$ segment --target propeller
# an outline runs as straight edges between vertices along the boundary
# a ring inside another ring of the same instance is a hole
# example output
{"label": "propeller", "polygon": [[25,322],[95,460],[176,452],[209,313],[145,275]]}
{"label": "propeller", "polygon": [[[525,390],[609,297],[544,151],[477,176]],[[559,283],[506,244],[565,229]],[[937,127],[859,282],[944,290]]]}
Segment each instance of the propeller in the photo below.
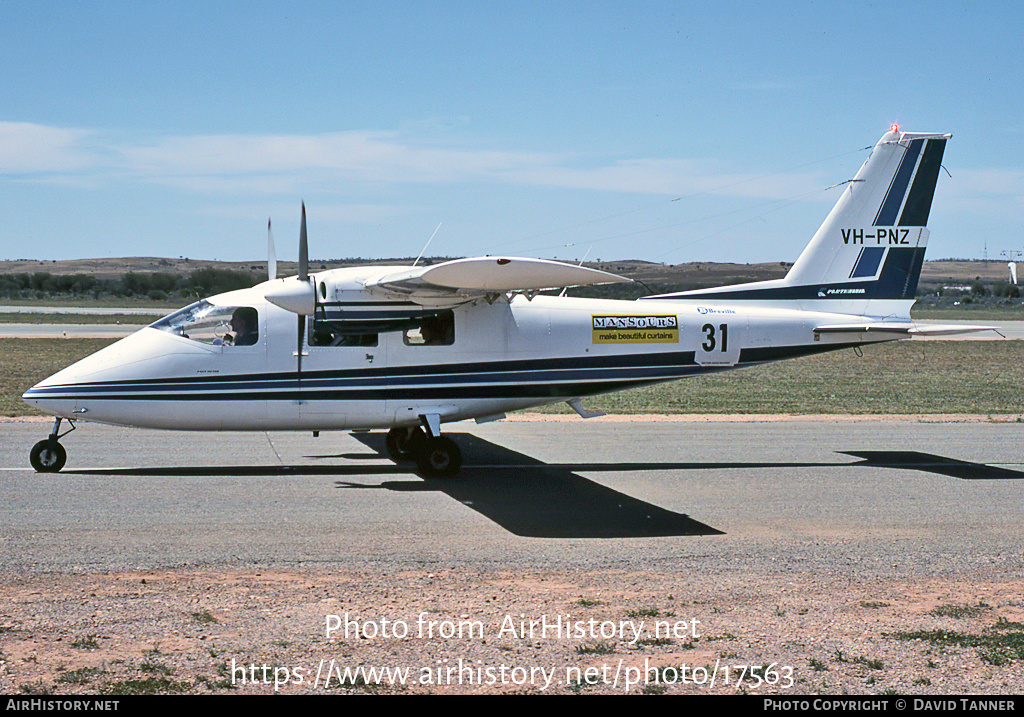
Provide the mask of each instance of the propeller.
{"label": "propeller", "polygon": [[276,254],[272,231],[271,228],[271,219],[268,217],[268,280],[271,281],[275,280],[277,275],[277,267]]}
{"label": "propeller", "polygon": [[299,244],[298,275],[299,281],[308,281],[308,252],[306,222],[306,213],[304,203],[302,201],[302,212],[300,229]]}
{"label": "propeller", "polygon": [[[302,201],[302,209],[299,240],[298,275],[297,280],[308,287],[313,299],[313,313],[315,313],[316,301],[316,292],[314,283],[310,279],[308,272],[308,250],[305,205]],[[297,389],[300,396],[299,400],[301,404],[301,368],[306,319],[305,314],[299,313],[297,317],[298,324],[297,329]]]}
{"label": "propeller", "polygon": [[[303,202],[300,229],[298,275],[292,279],[286,279],[269,286],[265,292],[265,297],[268,301],[297,315],[297,380],[301,381],[302,362],[306,317],[315,314],[317,306],[315,280],[309,275],[306,220],[305,206]],[[270,257],[268,261],[268,273],[272,281],[276,275],[276,260],[274,256],[272,234],[268,220],[268,245],[270,249]]]}

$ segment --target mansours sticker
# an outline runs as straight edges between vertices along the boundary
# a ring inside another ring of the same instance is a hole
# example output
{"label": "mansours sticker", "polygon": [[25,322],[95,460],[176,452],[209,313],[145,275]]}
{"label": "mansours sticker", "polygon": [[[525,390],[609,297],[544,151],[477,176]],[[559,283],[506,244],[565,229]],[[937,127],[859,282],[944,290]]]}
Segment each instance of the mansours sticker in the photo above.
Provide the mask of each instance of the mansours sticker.
{"label": "mansours sticker", "polygon": [[678,319],[676,315],[592,315],[592,343],[678,343],[679,339]]}

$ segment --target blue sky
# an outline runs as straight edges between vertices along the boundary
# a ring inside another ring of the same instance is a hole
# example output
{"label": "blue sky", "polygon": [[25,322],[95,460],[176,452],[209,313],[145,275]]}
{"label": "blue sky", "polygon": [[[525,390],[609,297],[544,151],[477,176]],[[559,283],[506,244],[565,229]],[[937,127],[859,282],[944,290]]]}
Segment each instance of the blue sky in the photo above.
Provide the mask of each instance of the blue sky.
{"label": "blue sky", "polygon": [[312,257],[415,256],[440,224],[427,254],[458,256],[500,253],[571,260],[636,258],[669,263],[692,261],[793,261],[839,195],[834,185],[853,176],[878,138],[895,122],[906,130],[952,132],[931,218],[929,258],[990,256],[1024,248],[1024,120],[1022,89],[1024,13],[1017,2],[788,3],[577,2],[60,2],[0,0],[0,72],[4,87],[0,116],[0,259],[157,255],[254,261],[265,257],[267,217],[272,217],[279,258],[295,259],[300,201],[307,205]]}

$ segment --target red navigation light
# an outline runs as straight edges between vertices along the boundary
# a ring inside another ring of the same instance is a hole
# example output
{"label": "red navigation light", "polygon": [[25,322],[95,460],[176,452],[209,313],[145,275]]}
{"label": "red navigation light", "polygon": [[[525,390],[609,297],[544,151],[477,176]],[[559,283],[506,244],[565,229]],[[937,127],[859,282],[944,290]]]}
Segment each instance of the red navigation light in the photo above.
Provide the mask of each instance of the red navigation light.
{"label": "red navigation light", "polygon": [[893,123],[890,127],[890,131],[894,132],[898,132],[899,128],[897,124]]}

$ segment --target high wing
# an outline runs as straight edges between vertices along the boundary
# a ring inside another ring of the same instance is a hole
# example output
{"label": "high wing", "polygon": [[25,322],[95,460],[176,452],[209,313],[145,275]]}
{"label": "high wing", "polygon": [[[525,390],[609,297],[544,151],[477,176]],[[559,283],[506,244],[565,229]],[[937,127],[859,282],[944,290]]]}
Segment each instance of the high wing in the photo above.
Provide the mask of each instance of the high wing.
{"label": "high wing", "polygon": [[390,272],[368,279],[364,286],[369,293],[390,298],[403,298],[425,306],[453,306],[480,298],[491,298],[507,292],[532,292],[555,288],[633,281],[607,272],[547,260],[511,257],[478,257],[450,261],[435,265]]}

